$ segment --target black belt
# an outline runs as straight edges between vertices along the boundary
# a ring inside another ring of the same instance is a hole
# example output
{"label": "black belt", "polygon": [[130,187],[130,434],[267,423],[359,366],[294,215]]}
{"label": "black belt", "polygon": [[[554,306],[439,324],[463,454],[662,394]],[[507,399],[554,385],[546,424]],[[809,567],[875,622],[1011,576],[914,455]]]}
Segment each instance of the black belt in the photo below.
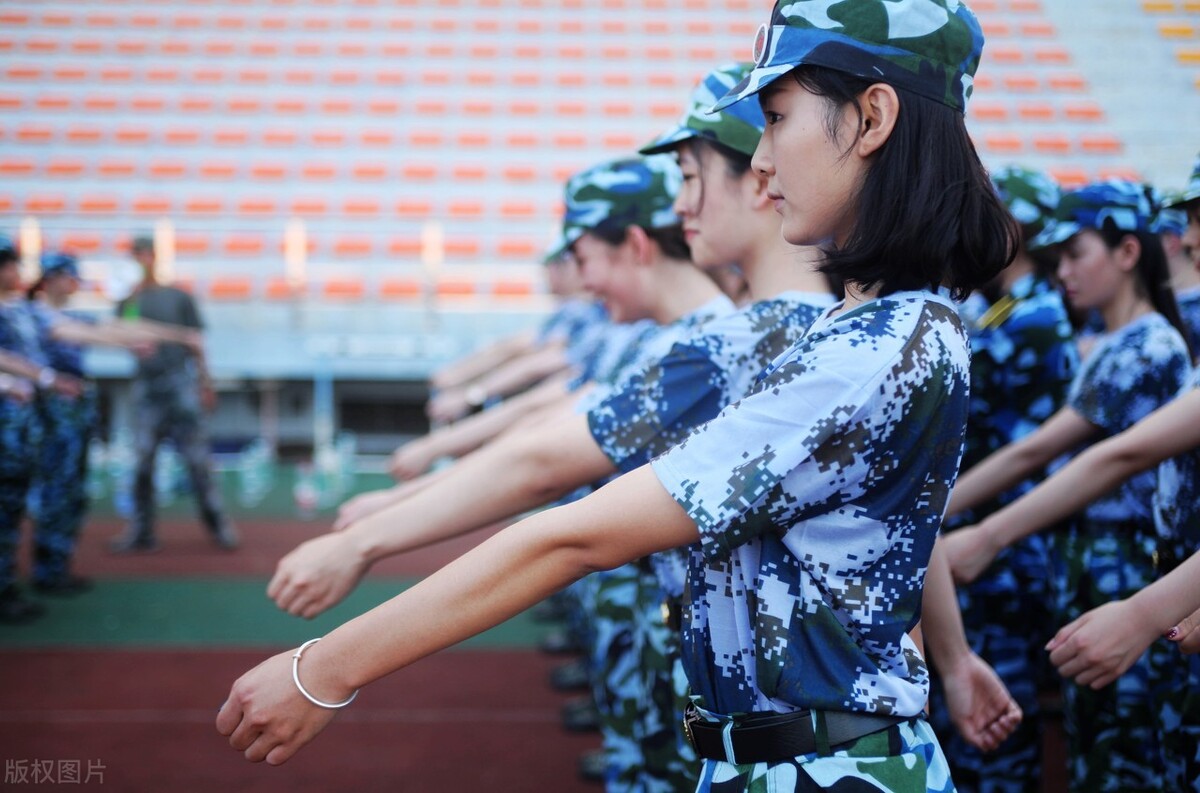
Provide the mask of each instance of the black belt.
{"label": "black belt", "polygon": [[740,764],[776,762],[820,751],[826,754],[841,745],[909,720],[911,717],[885,716],[835,711],[826,711],[817,715],[825,721],[827,735],[823,747],[819,742],[808,710],[789,713],[754,713],[733,717],[734,725],[729,735],[732,757],[726,750],[724,723],[705,721],[693,706],[689,706],[684,719],[685,731],[691,744],[701,758]]}

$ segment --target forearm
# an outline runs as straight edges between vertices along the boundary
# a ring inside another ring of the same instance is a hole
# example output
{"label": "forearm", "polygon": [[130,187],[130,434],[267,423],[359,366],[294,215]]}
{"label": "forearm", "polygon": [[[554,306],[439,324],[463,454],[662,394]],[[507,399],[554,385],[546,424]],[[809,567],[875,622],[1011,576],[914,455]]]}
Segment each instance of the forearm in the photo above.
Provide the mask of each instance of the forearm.
{"label": "forearm", "polygon": [[531,348],[534,342],[534,335],[531,331],[504,338],[468,355],[464,358],[448,365],[431,376],[430,383],[434,388],[441,389],[460,388],[492,371],[497,365],[514,357]]}
{"label": "forearm", "polygon": [[0,351],[0,370],[16,376],[25,378],[37,383],[44,368],[25,358],[5,351]]}
{"label": "forearm", "polygon": [[926,574],[922,602],[922,624],[925,628],[924,637],[932,659],[942,670],[949,670],[971,652],[966,637],[950,567],[939,540],[934,547]]}
{"label": "forearm", "polygon": [[347,531],[364,559],[372,561],[467,533],[543,505],[577,487],[598,479],[616,470],[591,439],[584,417],[574,417],[566,422],[541,428],[540,432],[507,437],[464,458],[411,496],[354,523]]}
{"label": "forearm", "polygon": [[1194,554],[1174,570],[1129,598],[1148,619],[1154,620],[1156,635],[1162,635],[1195,611],[1200,608],[1200,554]]}
{"label": "forearm", "polygon": [[490,399],[501,398],[523,391],[547,378],[568,368],[570,364],[561,345],[555,344],[538,350],[510,361],[479,380],[471,388],[477,388]]}
{"label": "forearm", "polygon": [[647,466],[615,482],[581,502],[535,515],[497,534],[467,554],[399,596],[339,628],[313,647],[315,674],[334,684],[326,688],[327,695],[350,691],[432,653],[466,639],[517,614],[591,571],[610,568],[655,551],[695,541],[696,527],[663,489]]}
{"label": "forearm", "polygon": [[987,517],[979,524],[1001,547],[1007,547],[1080,511],[1093,501],[1117,487],[1120,483],[1153,463],[1144,463],[1137,449],[1105,443],[1090,448],[1018,500]]}

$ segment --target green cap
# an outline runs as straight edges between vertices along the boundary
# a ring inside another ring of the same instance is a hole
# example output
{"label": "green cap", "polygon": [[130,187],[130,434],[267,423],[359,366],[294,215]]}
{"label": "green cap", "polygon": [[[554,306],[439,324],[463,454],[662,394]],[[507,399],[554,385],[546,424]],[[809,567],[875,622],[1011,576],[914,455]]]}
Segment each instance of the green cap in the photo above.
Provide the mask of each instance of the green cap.
{"label": "green cap", "polygon": [[699,138],[718,143],[732,150],[749,156],[753,155],[765,126],[765,120],[757,103],[739,103],[720,111],[712,112],[713,105],[750,73],[753,64],[745,63],[730,63],[714,69],[699,82],[690,96],[688,107],[677,125],[640,150],[645,155],[672,151],[683,141]]}
{"label": "green cap", "polygon": [[1101,230],[1107,224],[1121,231],[1130,232],[1152,232],[1156,210],[1153,188],[1126,180],[1112,179],[1090,184],[1063,194],[1053,216],[1041,233],[1028,244],[1029,249],[1045,248],[1063,242],[1085,229]]}
{"label": "green cap", "polygon": [[770,21],[761,26],[754,41],[755,69],[714,106],[718,110],[752,95],[800,65],[815,65],[903,88],[964,112],[973,87],[973,78],[980,61],[984,40],[981,27],[973,13],[960,0],[777,0]]}
{"label": "green cap", "polygon": [[1171,195],[1169,200],[1168,207],[1178,207],[1200,198],[1200,156],[1198,156],[1194,164],[1188,183],[1181,193]]}
{"label": "green cap", "polygon": [[1016,166],[1005,166],[991,173],[991,178],[998,194],[1012,215],[1028,232],[1030,238],[1040,234],[1053,217],[1061,196],[1061,189],[1055,180],[1045,173]]}
{"label": "green cap", "polygon": [[625,159],[604,163],[575,174],[567,182],[565,189],[562,235],[552,254],[566,251],[586,232],[595,230],[622,229],[635,225],[647,229],[663,228],[677,225],[680,221],[671,206],[683,180],[674,157],[663,155]]}

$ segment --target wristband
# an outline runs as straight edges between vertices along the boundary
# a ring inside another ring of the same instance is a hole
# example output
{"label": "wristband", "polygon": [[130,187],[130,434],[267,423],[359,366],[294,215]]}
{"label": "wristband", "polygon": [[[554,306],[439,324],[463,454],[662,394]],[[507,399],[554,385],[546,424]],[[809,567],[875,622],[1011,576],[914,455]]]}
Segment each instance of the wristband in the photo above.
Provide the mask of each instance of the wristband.
{"label": "wristband", "polygon": [[298,670],[299,659],[306,648],[320,641],[320,637],[306,641],[301,645],[293,656],[292,674],[295,685],[301,694],[312,703],[320,707],[328,709],[340,709],[352,703],[360,692],[356,689],[347,699],[339,703],[328,703],[320,700],[313,696],[304,688],[299,679]]}
{"label": "wristband", "polygon": [[36,383],[39,388],[44,390],[53,387],[57,379],[57,374],[51,367],[43,367],[38,373]]}
{"label": "wristband", "polygon": [[488,394],[486,389],[478,385],[474,385],[467,389],[465,396],[467,404],[472,407],[480,407],[488,400]]}

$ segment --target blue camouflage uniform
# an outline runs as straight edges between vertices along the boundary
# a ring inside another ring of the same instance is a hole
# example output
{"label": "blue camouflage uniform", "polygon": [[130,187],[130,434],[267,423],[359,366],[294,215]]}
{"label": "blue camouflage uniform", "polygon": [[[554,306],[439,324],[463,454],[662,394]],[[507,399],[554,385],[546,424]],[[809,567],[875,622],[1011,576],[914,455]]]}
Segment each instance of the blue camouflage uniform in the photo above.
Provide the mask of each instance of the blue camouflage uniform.
{"label": "blue camouflage uniform", "polygon": [[[1103,603],[1128,597],[1154,580],[1155,533],[1152,506],[1156,483],[1153,471],[1133,476],[1111,494],[1090,504],[1079,522],[1053,538],[1056,548],[1057,625],[1066,624]],[[1064,680],[1064,700],[1073,790],[1161,790],[1163,769],[1153,715],[1148,656],[1144,656],[1114,683],[1097,692]],[[1149,313],[1101,339],[1073,384],[1068,405],[1109,437],[1123,431],[1173,398],[1190,373],[1190,358],[1182,337],[1159,313]]]}
{"label": "blue camouflage uniform", "polygon": [[[36,401],[24,402],[5,396],[0,398],[0,471],[0,593],[15,583],[17,550],[19,542],[21,521],[26,509],[28,494],[38,462],[43,432],[42,417]],[[19,355],[41,367],[49,366],[49,361],[42,347],[37,325],[27,300],[19,298],[0,303],[0,349]]]}
{"label": "blue camouflage uniform", "polygon": [[773,363],[748,394],[651,464],[661,483],[696,523],[702,539],[690,549],[683,614],[682,657],[701,720],[724,726],[737,714],[808,711],[820,745],[825,711],[895,716],[898,724],[847,743],[777,762],[737,763],[735,758],[704,760],[699,791],[751,791],[833,789],[948,791],[954,788],[936,738],[922,717],[929,690],[929,672],[909,633],[919,620],[924,573],[958,468],[968,407],[969,352],[961,321],[950,299],[927,292],[899,292],[817,320],[805,335]]}
{"label": "blue camouflage uniform", "polygon": [[[620,641],[608,640],[599,692],[609,700],[620,727],[608,737],[610,790],[673,791],[696,785],[696,757],[681,728],[686,701],[686,680],[679,662],[677,625],[670,625],[663,612],[677,614],[684,587],[685,554],[681,551],[661,553],[598,577],[597,628]],[[621,473],[633,470],[682,440],[691,429],[716,416],[720,410],[747,392],[755,377],[778,355],[794,344],[833,298],[828,295],[786,293],[707,323],[695,337],[678,341],[664,357],[629,377],[587,413],[589,428],[596,443]]]}
{"label": "blue camouflage uniform", "polygon": [[[1163,756],[1165,790],[1200,791],[1200,655],[1183,655],[1174,644],[1160,638],[1149,648],[1149,661],[1154,697],[1154,714]],[[1155,500],[1155,522],[1158,544],[1155,566],[1157,576],[1166,575],[1190,556],[1200,550],[1200,451],[1195,450],[1160,463]],[[1195,370],[1185,390],[1200,388],[1200,370]]]}
{"label": "blue camouflage uniform", "polygon": [[[97,415],[96,388],[85,382],[84,391],[79,397],[69,397],[53,393],[43,393],[38,402],[44,434],[29,500],[30,511],[37,529],[34,571],[34,579],[41,582],[57,579],[67,575],[87,506],[86,475],[88,444],[93,432]],[[89,317],[59,311],[37,302],[29,304],[41,336],[43,348],[51,368],[84,380],[82,346],[52,338],[52,328],[63,320],[89,322]]]}

